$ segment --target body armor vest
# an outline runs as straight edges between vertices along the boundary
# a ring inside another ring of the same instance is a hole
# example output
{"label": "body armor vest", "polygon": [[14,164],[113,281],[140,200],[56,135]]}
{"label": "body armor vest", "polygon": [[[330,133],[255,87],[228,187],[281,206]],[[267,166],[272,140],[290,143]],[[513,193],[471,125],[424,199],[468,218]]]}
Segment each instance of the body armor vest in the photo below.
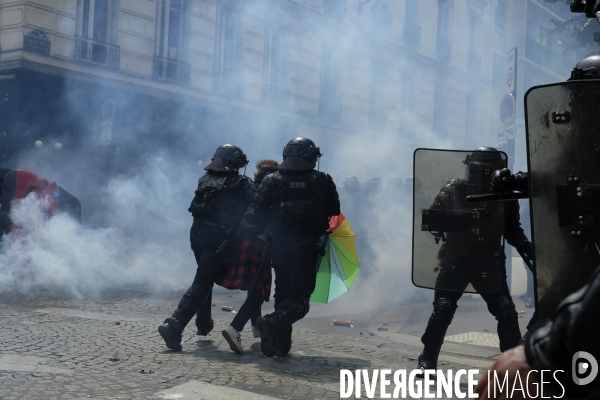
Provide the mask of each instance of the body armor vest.
{"label": "body armor vest", "polygon": [[325,230],[328,226],[328,217],[326,209],[326,194],[323,189],[323,178],[320,172],[316,171],[309,171],[303,175],[291,174],[285,174],[277,173],[275,176],[279,189],[278,198],[273,202],[274,206],[274,230],[296,229],[319,230]]}
{"label": "body armor vest", "polygon": [[468,195],[479,194],[483,191],[480,186],[468,184],[465,180],[454,179],[444,187],[436,199],[433,208],[440,208],[445,210],[470,214],[470,227],[463,232],[450,232],[446,234],[446,240],[442,245],[438,254],[439,262],[450,262],[465,255],[477,253],[478,257],[488,258],[495,260],[501,257],[503,261],[504,251],[503,241],[504,231],[504,202],[467,203],[465,199]]}
{"label": "body armor vest", "polygon": [[233,190],[239,181],[245,178],[238,175],[222,174],[215,174],[207,171],[200,179],[198,183],[198,187],[195,192],[195,196],[190,205],[189,210],[195,218],[201,219],[203,221],[216,223],[228,228],[233,228],[238,224],[247,206],[245,202],[243,193],[237,193]]}

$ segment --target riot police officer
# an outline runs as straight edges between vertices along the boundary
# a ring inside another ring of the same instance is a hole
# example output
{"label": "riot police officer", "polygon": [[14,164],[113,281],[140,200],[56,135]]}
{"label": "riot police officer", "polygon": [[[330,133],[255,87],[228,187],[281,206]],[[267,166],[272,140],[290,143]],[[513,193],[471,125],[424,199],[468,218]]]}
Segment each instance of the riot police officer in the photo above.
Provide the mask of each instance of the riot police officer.
{"label": "riot police officer", "polygon": [[[520,226],[518,202],[514,201],[504,202],[492,202],[479,209],[482,218],[492,218],[487,224],[500,226],[504,229],[490,231],[481,235],[473,235],[471,229],[465,232],[447,233],[438,254],[439,263],[433,268],[438,272],[435,284],[434,309],[421,340],[425,347],[418,359],[418,367],[422,369],[436,369],[438,357],[446,331],[452,320],[459,300],[469,283],[486,301],[488,309],[498,322],[498,334],[502,351],[518,345],[521,335],[518,322],[518,316],[506,282],[505,259],[502,237],[515,247],[529,250],[531,245]],[[487,190],[490,184],[491,172],[498,169],[503,162],[500,152],[490,147],[481,147],[465,158],[466,170],[465,179],[453,179],[441,190],[431,208],[452,211],[465,208],[465,197],[474,190]]]}
{"label": "riot police officer", "polygon": [[360,182],[357,176],[351,175],[346,177],[341,188],[340,187],[339,194],[340,200],[344,205],[344,215],[353,223],[353,227],[357,228],[356,224],[360,217],[363,201]]}
{"label": "riot police officer", "polygon": [[166,319],[158,329],[168,348],[177,351],[181,351],[182,332],[197,311],[205,302],[211,291],[215,278],[223,266],[229,245],[233,244],[233,235],[244,213],[256,195],[251,179],[238,173],[239,169],[245,167],[248,163],[247,157],[239,147],[230,144],[226,144],[218,147],[212,158],[211,163],[205,167],[206,172],[200,179],[189,209],[194,219],[190,232],[191,245],[197,264],[197,271],[191,286],[184,295],[170,318]]}
{"label": "riot police officer", "polygon": [[309,310],[309,299],[315,287],[318,257],[318,242],[329,226],[329,217],[340,214],[340,203],[335,184],[329,175],[314,169],[319,158],[322,154],[313,141],[307,138],[298,137],[289,141],[283,151],[283,159],[279,171],[266,177],[259,187],[257,196],[251,207],[246,213],[242,224],[257,225],[271,224],[272,234],[272,263],[275,273],[275,312],[258,318],[257,327],[261,336],[261,350],[267,357],[287,355],[291,347],[292,324],[305,316]]}

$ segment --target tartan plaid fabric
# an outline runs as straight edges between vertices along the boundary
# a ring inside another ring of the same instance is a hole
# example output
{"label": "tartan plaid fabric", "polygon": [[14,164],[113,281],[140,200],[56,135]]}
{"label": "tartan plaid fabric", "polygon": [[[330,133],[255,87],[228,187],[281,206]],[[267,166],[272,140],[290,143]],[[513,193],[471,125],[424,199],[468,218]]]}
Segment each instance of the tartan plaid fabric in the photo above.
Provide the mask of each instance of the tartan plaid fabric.
{"label": "tartan plaid fabric", "polygon": [[[267,243],[263,240],[257,237],[244,237],[237,240],[228,263],[223,274],[216,279],[215,283],[228,289],[250,290],[254,282],[263,257],[263,252]],[[269,302],[272,281],[270,259],[270,254],[265,254],[264,260],[264,264],[255,285],[254,289],[260,291],[264,300]],[[266,249],[267,253],[270,250]]]}

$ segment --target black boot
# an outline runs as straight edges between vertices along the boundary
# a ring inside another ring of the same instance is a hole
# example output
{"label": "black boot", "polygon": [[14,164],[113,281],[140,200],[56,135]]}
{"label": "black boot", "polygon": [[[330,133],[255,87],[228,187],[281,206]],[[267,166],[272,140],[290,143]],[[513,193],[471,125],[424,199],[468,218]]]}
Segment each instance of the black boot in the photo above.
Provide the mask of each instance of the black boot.
{"label": "black boot", "polygon": [[498,334],[500,343],[500,350],[503,352],[510,349],[515,347],[520,344],[521,338],[522,340],[520,329],[518,322],[511,324],[501,324],[499,321],[497,329]]}
{"label": "black boot", "polygon": [[166,319],[163,325],[158,328],[159,333],[163,338],[167,347],[175,351],[182,351],[181,345],[182,333],[184,329],[205,301],[209,291],[205,290],[201,287],[197,285],[192,285],[184,295],[180,301],[177,308],[171,317]]}
{"label": "black boot", "polygon": [[178,352],[182,350],[181,342],[182,338],[183,327],[180,321],[175,318],[171,317],[166,319],[163,324],[164,325],[159,326],[158,331],[159,333],[165,341],[166,346],[170,349]]}
{"label": "black boot", "polygon": [[418,358],[418,368],[422,370],[437,370],[437,361],[447,329],[451,322],[455,311],[457,307],[455,303],[446,298],[440,298],[433,302],[434,309],[421,340],[425,346]]}
{"label": "black boot", "polygon": [[276,344],[276,330],[271,321],[270,315],[260,316],[257,320],[256,326],[260,333],[261,341],[261,350],[266,357],[273,357],[276,353],[277,349]]}
{"label": "black boot", "polygon": [[202,336],[207,336],[209,332],[213,330],[214,326],[214,322],[212,318],[211,318],[203,320],[197,318],[195,322],[197,327],[197,331],[196,334]]}
{"label": "black boot", "polygon": [[276,351],[275,355],[278,357],[286,357],[291,349],[292,343],[292,326],[289,327],[277,332],[276,337]]}

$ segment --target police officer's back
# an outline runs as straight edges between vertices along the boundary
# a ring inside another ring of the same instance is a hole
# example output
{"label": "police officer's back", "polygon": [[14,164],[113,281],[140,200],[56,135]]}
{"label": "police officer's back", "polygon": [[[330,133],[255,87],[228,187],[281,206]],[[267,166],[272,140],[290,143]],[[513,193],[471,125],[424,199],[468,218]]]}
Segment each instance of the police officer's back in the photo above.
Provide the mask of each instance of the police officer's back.
{"label": "police officer's back", "polygon": [[[245,211],[254,198],[256,191],[249,177],[238,175],[238,170],[249,163],[241,148],[228,144],[219,147],[215,153],[210,164],[205,167],[206,172],[199,180],[197,190],[189,208],[194,218],[190,233],[190,242],[198,266],[194,280],[191,286],[182,298],[172,316],[157,329],[169,348],[176,351],[181,351],[181,333],[199,308],[203,305],[210,293],[216,277],[223,266],[228,245],[233,244],[233,235]],[[207,330],[213,329],[210,325]]]}
{"label": "police officer's back", "polygon": [[305,316],[309,308],[309,299],[315,287],[318,255],[317,242],[329,227],[329,217],[340,214],[340,205],[337,191],[332,179],[328,174],[315,170],[316,163],[321,154],[319,149],[312,140],[305,138],[294,138],[285,146],[279,171],[266,177],[260,185],[256,198],[250,209],[246,214],[245,219],[250,225],[272,225],[272,264],[275,271],[275,312],[257,320],[257,325],[262,338],[261,349],[266,356],[286,356],[291,346],[291,330],[292,324]]}

